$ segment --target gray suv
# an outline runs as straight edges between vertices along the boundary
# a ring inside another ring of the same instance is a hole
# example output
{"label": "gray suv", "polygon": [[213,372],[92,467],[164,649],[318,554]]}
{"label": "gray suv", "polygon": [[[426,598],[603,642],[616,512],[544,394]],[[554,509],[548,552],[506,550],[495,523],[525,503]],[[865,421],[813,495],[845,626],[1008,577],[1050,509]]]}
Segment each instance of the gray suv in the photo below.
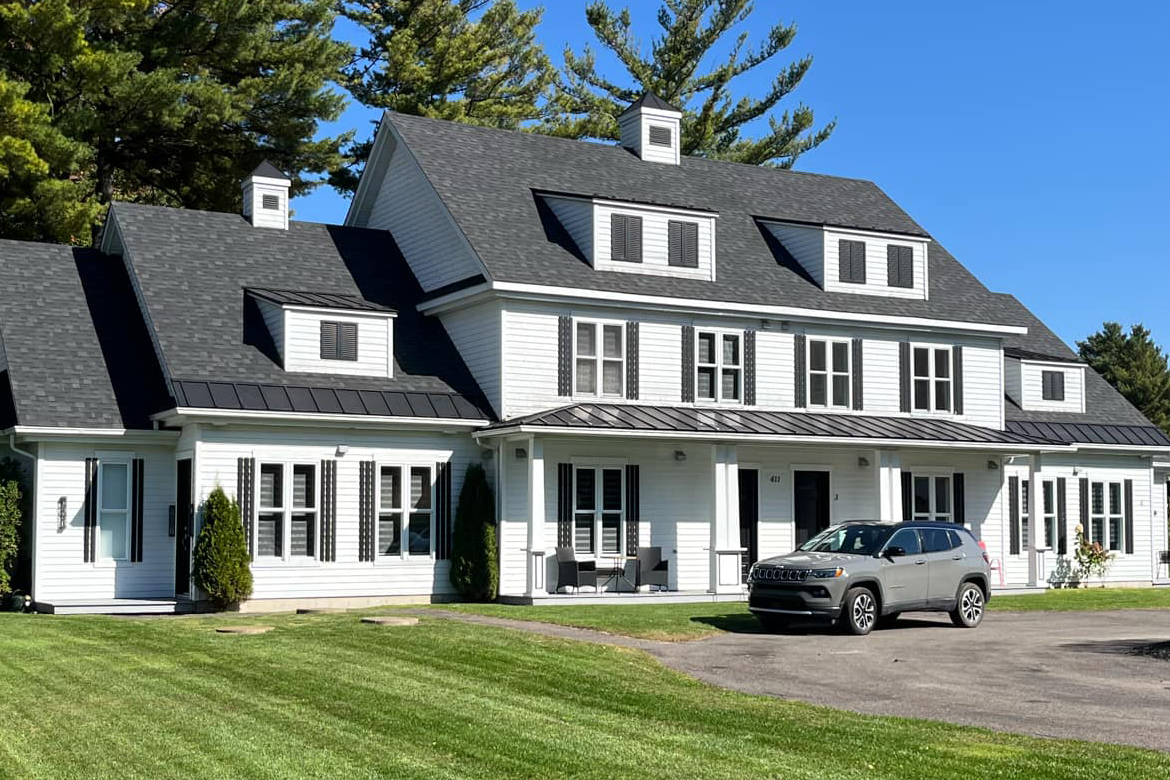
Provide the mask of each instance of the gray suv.
{"label": "gray suv", "polygon": [[894,524],[871,522],[848,522],[828,528],[789,554],[754,563],[748,576],[749,608],[767,630],[778,629],[797,619],[829,619],[855,635],[869,634],[879,620],[890,621],[905,611],[945,611],[957,626],[972,628],[980,624],[989,596],[989,562],[978,541],[962,526],[948,523],[908,522]]}

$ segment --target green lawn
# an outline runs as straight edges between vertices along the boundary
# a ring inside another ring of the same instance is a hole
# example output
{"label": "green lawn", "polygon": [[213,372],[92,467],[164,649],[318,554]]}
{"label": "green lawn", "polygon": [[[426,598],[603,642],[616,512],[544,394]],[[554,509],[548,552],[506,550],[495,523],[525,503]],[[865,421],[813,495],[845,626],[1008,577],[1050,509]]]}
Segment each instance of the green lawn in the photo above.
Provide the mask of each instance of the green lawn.
{"label": "green lawn", "polygon": [[263,636],[216,636],[211,628],[226,618],[135,620],[91,617],[69,618],[0,614],[0,776],[17,778],[396,777],[744,778],[1095,778],[1160,779],[1170,776],[1170,756],[1114,746],[1025,738],[935,723],[865,716],[721,691],[669,671],[639,651],[549,639],[492,627],[432,619],[407,629],[361,625],[354,614],[225,619],[277,626]]}
{"label": "green lawn", "polygon": [[[586,628],[640,638],[668,640],[683,640],[699,638],[723,631],[756,631],[759,626],[742,602],[717,603],[705,602],[688,604],[575,605],[518,607],[494,604],[463,604],[441,605],[445,609]],[[1026,611],[1053,610],[1057,611],[1170,608],[1170,588],[1094,588],[1049,591],[1042,594],[995,596],[989,601],[989,609],[996,611]]]}

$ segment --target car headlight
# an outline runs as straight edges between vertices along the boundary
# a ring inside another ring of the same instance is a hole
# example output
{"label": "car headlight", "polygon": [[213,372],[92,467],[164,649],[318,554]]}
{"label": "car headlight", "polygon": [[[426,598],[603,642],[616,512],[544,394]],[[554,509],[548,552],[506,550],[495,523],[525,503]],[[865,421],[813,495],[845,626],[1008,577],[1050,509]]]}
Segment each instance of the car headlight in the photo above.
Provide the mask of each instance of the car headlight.
{"label": "car headlight", "polygon": [[820,579],[832,579],[846,576],[846,572],[844,568],[840,567],[835,568],[821,569],[812,570],[811,574],[813,578]]}

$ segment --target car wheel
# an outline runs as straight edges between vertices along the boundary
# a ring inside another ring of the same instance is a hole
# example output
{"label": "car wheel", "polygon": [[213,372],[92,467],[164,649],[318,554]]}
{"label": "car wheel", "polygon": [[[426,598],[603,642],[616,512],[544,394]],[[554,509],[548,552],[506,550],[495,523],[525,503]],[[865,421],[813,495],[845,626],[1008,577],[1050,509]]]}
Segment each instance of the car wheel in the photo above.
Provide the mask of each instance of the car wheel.
{"label": "car wheel", "polygon": [[854,635],[866,635],[872,631],[878,619],[878,610],[877,601],[872,591],[862,586],[849,590],[843,603],[842,627]]}
{"label": "car wheel", "polygon": [[952,622],[958,627],[971,628],[978,626],[982,619],[985,609],[985,599],[982,589],[974,583],[969,582],[962,585],[959,590],[956,607],[950,614]]}
{"label": "car wheel", "polygon": [[761,613],[756,615],[764,631],[771,633],[781,631],[788,627],[790,621],[787,616],[774,614]]}

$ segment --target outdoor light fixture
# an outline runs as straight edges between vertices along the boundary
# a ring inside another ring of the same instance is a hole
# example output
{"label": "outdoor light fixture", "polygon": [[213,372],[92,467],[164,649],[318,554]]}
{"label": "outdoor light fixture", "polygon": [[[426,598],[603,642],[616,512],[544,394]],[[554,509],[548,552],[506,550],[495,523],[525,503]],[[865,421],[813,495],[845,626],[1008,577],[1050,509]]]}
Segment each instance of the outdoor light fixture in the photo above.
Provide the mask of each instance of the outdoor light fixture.
{"label": "outdoor light fixture", "polygon": [[518,459],[526,459],[528,455],[527,451],[522,447],[517,447],[515,450],[515,457]]}
{"label": "outdoor light fixture", "polygon": [[346,455],[348,452],[348,445],[337,445],[336,450],[336,454],[338,457]]}
{"label": "outdoor light fixture", "polygon": [[869,459],[864,456],[858,456],[858,468],[865,468],[869,467],[870,463]]}
{"label": "outdoor light fixture", "polygon": [[999,466],[998,462],[994,460],[987,460],[987,466],[988,470],[998,470]]}
{"label": "outdoor light fixture", "polygon": [[675,461],[682,462],[686,461],[687,457],[686,453],[681,450],[676,450],[673,454]]}
{"label": "outdoor light fixture", "polygon": [[63,532],[66,530],[67,522],[67,499],[64,495],[58,498],[57,507],[57,524],[59,532]]}

